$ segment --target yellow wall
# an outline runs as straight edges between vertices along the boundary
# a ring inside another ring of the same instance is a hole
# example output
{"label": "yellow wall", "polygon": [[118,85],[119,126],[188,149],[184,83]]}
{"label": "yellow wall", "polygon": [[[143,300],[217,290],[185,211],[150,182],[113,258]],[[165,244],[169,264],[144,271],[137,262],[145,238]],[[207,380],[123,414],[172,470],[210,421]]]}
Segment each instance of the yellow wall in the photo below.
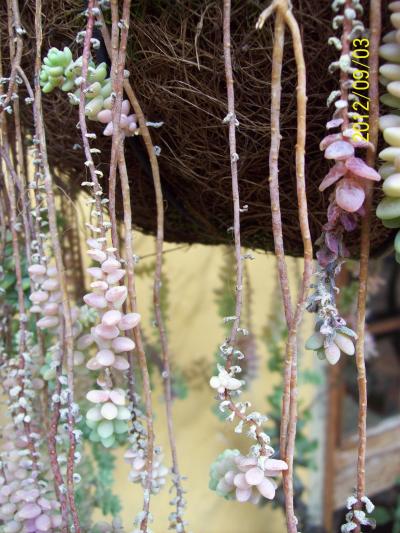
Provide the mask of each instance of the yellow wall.
{"label": "yellow wall", "polygon": [[[270,504],[261,508],[246,504],[225,501],[208,489],[208,466],[223,449],[239,447],[246,454],[250,443],[245,436],[234,435],[232,424],[221,422],[212,414],[213,393],[208,385],[209,375],[200,368],[200,374],[187,399],[174,401],[174,417],[181,470],[188,478],[185,484],[188,491],[187,517],[192,533],[280,533],[285,531],[281,512],[272,510]],[[215,349],[224,338],[224,333],[215,303],[214,289],[219,286],[218,277],[223,258],[224,248],[195,245],[165,255],[165,264],[170,286],[170,345],[173,356],[181,368],[188,370],[201,358],[210,362],[214,360]],[[256,260],[247,262],[254,292],[254,312],[255,334],[259,336],[266,322],[266,317],[275,303],[272,299],[275,283],[275,258],[271,255],[255,253]],[[140,490],[127,480],[127,465],[119,459],[117,468],[115,489],[122,497],[124,508],[122,517],[129,532],[133,517],[141,505]],[[265,369],[266,352],[262,344],[258,342],[258,350],[261,357],[260,375],[247,394],[256,409],[262,411],[268,409],[264,397],[272,390],[273,382]],[[155,519],[152,529],[156,533],[164,533],[168,530],[167,517],[171,510],[168,491],[164,489],[160,495],[153,497],[152,508]],[[166,459],[169,465],[166,428],[161,389],[158,382],[153,394],[156,416],[156,438],[166,452]],[[151,328],[151,278],[145,278],[139,281],[138,301],[143,317],[144,328],[148,333]],[[136,253],[143,255],[153,252],[153,238],[136,234]],[[291,259],[290,266],[293,275],[295,262]],[[165,244],[166,249],[174,248],[174,244]]]}

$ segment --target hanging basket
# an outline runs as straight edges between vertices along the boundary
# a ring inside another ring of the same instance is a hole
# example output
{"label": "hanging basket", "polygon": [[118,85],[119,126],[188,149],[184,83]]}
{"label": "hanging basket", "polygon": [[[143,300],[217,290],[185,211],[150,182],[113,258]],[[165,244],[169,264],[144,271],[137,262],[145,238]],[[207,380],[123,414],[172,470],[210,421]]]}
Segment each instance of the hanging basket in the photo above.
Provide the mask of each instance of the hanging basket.
{"label": "hanging basket", "polygon": [[[148,120],[164,122],[161,128],[152,130],[153,141],[161,150],[159,161],[166,211],[165,238],[170,242],[220,244],[232,242],[231,226],[233,218],[227,128],[222,122],[227,112],[222,43],[222,2],[203,0],[142,0],[132,11],[127,65],[132,83]],[[272,39],[271,21],[260,31],[255,30],[255,24],[263,6],[258,1],[234,1],[232,16],[233,61],[237,117],[240,123],[237,134],[241,204],[249,207],[242,215],[242,242],[246,247],[273,250],[268,180],[268,164],[270,133],[270,82]],[[294,12],[302,28],[307,71],[308,114],[307,125],[306,179],[310,223],[313,239],[317,238],[325,221],[329,192],[321,194],[317,188],[329,167],[318,148],[331,112],[326,106],[327,95],[336,87],[336,80],[328,72],[328,65],[337,58],[337,51],[326,43],[331,34],[331,3],[315,0],[295,2]],[[302,254],[302,243],[298,223],[295,181],[296,97],[296,72],[289,36],[284,55],[281,128],[282,138],[279,166],[281,205],[286,253],[295,256]],[[71,179],[73,191],[78,191],[82,180],[82,150],[75,145],[79,142],[77,109],[70,105],[65,94],[56,91],[43,97],[50,160],[60,180]],[[139,136],[126,141],[126,154],[131,185],[135,226],[147,233],[154,233],[156,224],[154,191],[148,157]],[[69,0],[65,2],[54,1],[47,3],[44,30],[44,53],[52,46],[70,46],[77,57],[81,48],[73,40],[83,24],[81,1]],[[392,233],[373,217],[371,249],[373,254],[379,254],[392,241]],[[88,122],[89,127],[98,134],[98,145],[102,150],[103,170],[106,180],[111,142],[101,134],[100,124]],[[24,4],[23,21],[32,21],[25,39],[33,35],[33,1]],[[348,245],[353,256],[358,255],[359,235],[357,231],[348,236]],[[33,63],[30,47],[26,45],[23,66],[31,75]],[[0,9],[2,34],[7,34],[4,4]],[[25,126],[31,128],[31,117],[24,115]],[[106,59],[100,48],[98,62]]]}

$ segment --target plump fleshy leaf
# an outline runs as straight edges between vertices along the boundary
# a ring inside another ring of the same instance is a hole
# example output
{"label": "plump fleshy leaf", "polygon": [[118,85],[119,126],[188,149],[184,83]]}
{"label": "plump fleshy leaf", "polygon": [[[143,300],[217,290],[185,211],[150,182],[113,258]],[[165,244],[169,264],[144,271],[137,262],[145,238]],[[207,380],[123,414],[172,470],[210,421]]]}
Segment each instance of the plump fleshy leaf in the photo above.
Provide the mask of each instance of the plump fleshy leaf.
{"label": "plump fleshy leaf", "polygon": [[337,140],[339,141],[334,142],[328,146],[326,150],[324,155],[326,159],[344,160],[354,155],[354,148],[349,142],[341,140]]}
{"label": "plump fleshy leaf", "polygon": [[341,133],[333,133],[335,134],[330,134],[323,138],[321,142],[320,143],[319,147],[321,151],[325,150],[329,145],[336,141],[341,140],[342,140],[343,137]]}
{"label": "plump fleshy leaf", "polygon": [[341,223],[346,231],[349,232],[353,231],[357,228],[358,224],[357,220],[356,215],[352,214],[353,213],[342,212],[340,216],[340,219]]}
{"label": "plump fleshy leaf", "polygon": [[362,186],[358,184],[355,180],[345,178],[347,179],[342,180],[336,188],[336,201],[339,207],[346,211],[351,213],[356,211],[362,206],[365,199],[365,192]]}
{"label": "plump fleshy leaf", "polygon": [[380,181],[381,177],[378,172],[364,162],[361,158],[355,157],[349,157],[345,162],[345,167],[358,177],[368,179],[375,181]]}
{"label": "plump fleshy leaf", "polygon": [[346,172],[346,168],[343,162],[339,161],[332,167],[322,181],[318,189],[322,192],[327,188],[343,177]]}

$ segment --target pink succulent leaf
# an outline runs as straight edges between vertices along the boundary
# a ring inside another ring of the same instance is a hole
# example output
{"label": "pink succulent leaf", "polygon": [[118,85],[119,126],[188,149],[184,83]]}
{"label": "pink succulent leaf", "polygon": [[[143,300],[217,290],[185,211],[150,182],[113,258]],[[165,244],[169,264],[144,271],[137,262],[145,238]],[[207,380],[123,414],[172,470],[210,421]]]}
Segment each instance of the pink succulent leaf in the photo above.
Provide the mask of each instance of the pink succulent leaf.
{"label": "pink succulent leaf", "polygon": [[327,159],[344,160],[354,155],[354,147],[348,142],[343,140],[339,140],[334,142],[327,147],[323,156]]}
{"label": "pink succulent leaf", "polygon": [[326,124],[326,128],[328,129],[332,129],[338,127],[342,125],[344,121],[343,118],[338,118],[331,120]]}
{"label": "pink succulent leaf", "polygon": [[264,463],[265,468],[269,470],[278,471],[288,470],[288,466],[286,462],[282,460],[278,459],[268,458]]}
{"label": "pink succulent leaf", "polygon": [[257,487],[260,493],[266,498],[271,500],[274,498],[275,494],[275,488],[272,482],[272,481],[267,478],[264,478],[264,479]]}
{"label": "pink succulent leaf", "polygon": [[97,120],[102,123],[105,124],[112,122],[112,114],[111,110],[106,109],[102,109],[97,115]]}
{"label": "pink succulent leaf", "polygon": [[228,485],[233,485],[234,483],[235,472],[231,470],[230,470],[225,474],[224,479]]}
{"label": "pink succulent leaf", "polygon": [[323,138],[321,142],[320,143],[319,147],[321,151],[325,150],[329,145],[336,141],[344,139],[341,133],[333,133],[335,134],[330,134]]}
{"label": "pink succulent leaf", "polygon": [[381,177],[379,173],[371,167],[364,162],[361,158],[355,157],[350,157],[345,161],[345,165],[347,169],[351,171],[352,173],[358,177],[368,179],[375,181],[380,181]]}
{"label": "pink succulent leaf", "polygon": [[94,307],[100,309],[107,307],[107,302],[105,298],[101,294],[93,293],[89,293],[83,296],[83,298],[84,302],[91,307]]}
{"label": "pink succulent leaf", "polygon": [[338,161],[329,171],[322,181],[318,189],[322,192],[327,188],[333,184],[338,180],[345,175],[346,171],[345,163]]}
{"label": "pink succulent leaf", "polygon": [[246,477],[244,473],[240,473],[236,474],[233,480],[234,485],[238,488],[242,490],[246,490],[250,488],[250,484],[247,482]]}
{"label": "pink succulent leaf", "polygon": [[121,265],[121,263],[114,257],[109,257],[102,263],[101,267],[102,271],[108,274],[111,273],[115,272],[116,270],[120,269]]}
{"label": "pink succulent leaf", "polygon": [[281,471],[275,470],[270,470],[266,469],[264,472],[265,476],[268,477],[275,477],[280,475],[281,473]]}
{"label": "pink succulent leaf", "polygon": [[245,477],[246,481],[249,485],[257,485],[262,482],[262,481],[264,477],[264,471],[257,467],[252,467],[245,473]]}
{"label": "pink succulent leaf", "polygon": [[94,328],[95,335],[103,339],[109,340],[114,339],[119,336],[119,329],[115,326],[108,326],[103,324],[99,324]]}
{"label": "pink succulent leaf", "polygon": [[116,283],[121,280],[124,276],[125,274],[125,270],[121,269],[118,269],[113,272],[107,275],[107,279],[106,277],[107,282],[112,284]]}
{"label": "pink succulent leaf", "polygon": [[129,100],[123,100],[121,107],[121,113],[128,116],[130,108],[130,104]]}
{"label": "pink succulent leaf", "polygon": [[116,326],[121,319],[122,318],[122,314],[120,311],[116,310],[109,310],[103,315],[102,319],[102,323],[106,326]]}
{"label": "pink succulent leaf", "polygon": [[364,202],[365,198],[365,192],[362,186],[358,184],[355,180],[346,178],[339,183],[336,188],[336,201],[339,207],[346,211],[351,213],[357,211],[361,207]]}
{"label": "pink succulent leaf", "polygon": [[117,405],[125,405],[126,400],[125,399],[125,392],[121,389],[115,389],[110,391],[110,399]]}
{"label": "pink succulent leaf", "polygon": [[41,510],[40,506],[35,503],[27,503],[21,507],[18,513],[18,518],[23,519],[31,519],[35,518],[41,514]]}
{"label": "pink succulent leaf", "polygon": [[106,402],[109,398],[109,391],[105,390],[98,390],[94,389],[96,390],[92,390],[87,393],[86,397],[90,402],[95,403],[99,403]]}
{"label": "pink succulent leaf", "polygon": [[111,136],[113,133],[113,123],[111,122],[107,124],[107,125],[103,131],[103,135],[107,136]]}
{"label": "pink succulent leaf", "polygon": [[99,361],[95,358],[92,358],[87,361],[86,366],[89,370],[94,370],[92,371],[98,370],[103,366],[98,362]]}
{"label": "pink succulent leaf", "polygon": [[252,490],[251,488],[247,489],[241,489],[237,488],[236,491],[236,495],[237,501],[241,502],[245,502],[249,500],[251,496],[252,492]]}
{"label": "pink succulent leaf", "polygon": [[358,224],[357,219],[354,214],[345,212],[342,212],[340,216],[340,220],[342,225],[347,232],[349,232],[354,231],[357,227]]}
{"label": "pink succulent leaf", "polygon": [[121,128],[126,128],[128,125],[128,119],[126,115],[125,114],[121,114],[120,119],[120,124]]}
{"label": "pink succulent leaf", "polygon": [[235,461],[238,467],[242,472],[246,472],[249,467],[258,465],[257,464],[257,459],[253,457],[239,456],[235,458]]}

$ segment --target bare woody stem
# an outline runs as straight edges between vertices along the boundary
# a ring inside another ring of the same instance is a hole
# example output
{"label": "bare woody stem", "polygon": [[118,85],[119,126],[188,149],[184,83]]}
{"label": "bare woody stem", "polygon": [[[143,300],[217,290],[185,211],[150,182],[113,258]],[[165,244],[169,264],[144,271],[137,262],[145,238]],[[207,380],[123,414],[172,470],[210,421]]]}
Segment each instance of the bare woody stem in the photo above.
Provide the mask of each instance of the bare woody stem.
{"label": "bare woody stem", "polygon": [[[160,293],[162,282],[163,254],[164,232],[164,206],[159,167],[157,158],[154,147],[144,114],[132,87],[126,79],[124,86],[126,92],[137,117],[141,133],[149,159],[152,172],[154,188],[156,200],[157,220],[156,243],[156,263],[154,276],[153,295],[156,322],[159,333],[163,358],[163,382],[167,416],[168,434],[172,460],[172,468],[174,476],[174,483],[177,493],[177,498],[176,505],[177,511],[183,501],[183,490],[180,481],[180,475],[173,424],[172,409],[171,375],[169,350],[168,341],[161,309],[161,302]],[[183,527],[183,523],[177,512],[177,520]],[[180,529],[184,533],[185,529]]]}
{"label": "bare woody stem", "polygon": [[[230,29],[231,21],[231,0],[224,0],[223,7],[223,41],[225,72],[227,92],[228,112],[226,119],[229,125],[229,150],[231,170],[232,195],[233,199],[234,229],[234,240],[236,267],[235,317],[232,326],[229,337],[225,343],[232,349],[227,358],[225,368],[228,370],[232,366],[234,353],[241,316],[242,311],[243,289],[243,259],[241,253],[240,216],[240,201],[238,177],[238,167],[237,162],[239,158],[236,150],[236,130],[237,122],[235,110],[235,99],[233,74],[231,52],[231,33]],[[247,424],[254,427],[257,440],[260,446],[260,453],[265,456],[266,453],[265,441],[260,435],[262,431],[260,427],[252,421],[247,419],[237,408],[232,400],[229,390],[224,391],[225,400],[229,401],[229,408],[236,416]]]}
{"label": "bare woody stem", "polygon": [[[147,446],[146,469],[146,485],[144,497],[143,508],[144,515],[140,523],[140,530],[146,533],[148,524],[150,509],[150,500],[153,466],[154,441],[153,414],[150,380],[142,336],[140,327],[139,325],[134,328],[134,335],[140,370],[141,370],[144,395],[147,430]],[[129,182],[124,155],[121,149],[119,156],[119,170],[123,200],[124,213],[125,243],[128,287],[128,293],[131,306],[133,312],[137,312],[136,289],[135,284],[135,271],[132,224],[132,211],[131,207]]]}
{"label": "bare woody stem", "polygon": [[87,20],[82,57],[82,82],[80,87],[79,110],[79,123],[86,162],[85,163],[89,171],[92,187],[92,192],[95,200],[96,220],[98,224],[100,236],[104,238],[105,234],[105,230],[103,212],[101,201],[102,189],[99,182],[97,173],[91,152],[85,114],[85,94],[87,87],[88,69],[90,53],[91,39],[93,34],[94,20],[93,10],[95,2],[94,0],[89,0],[87,12]]}
{"label": "bare woody stem", "polygon": [[272,58],[271,83],[271,138],[269,160],[269,187],[271,203],[272,225],[274,240],[275,254],[277,258],[278,272],[286,321],[288,326],[292,319],[292,314],[290,290],[288,276],[284,247],[279,192],[279,170],[278,165],[281,135],[280,130],[280,112],[282,87],[281,82],[283,55],[284,46],[285,26],[282,14],[278,10],[275,20],[273,53]]}
{"label": "bare woody stem", "polygon": [[[232,69],[230,25],[231,17],[231,0],[224,0],[223,23],[223,38],[225,70],[227,90],[228,110],[227,118],[229,125],[229,149],[231,164],[231,173],[234,219],[234,234],[236,269],[235,317],[227,343],[232,347],[231,355],[227,358],[226,368],[229,369],[232,364],[233,358],[233,348],[236,343],[237,335],[240,324],[242,305],[243,273],[243,266],[241,252],[240,221],[240,201],[238,179],[238,155],[236,151],[236,123],[233,71]],[[229,409],[240,419],[250,426],[254,426],[257,440],[261,448],[261,455],[266,454],[265,441],[260,437],[261,429],[253,421],[249,421],[239,410],[234,403],[228,390],[225,390],[225,399],[229,401]]]}
{"label": "bare woody stem", "polygon": [[35,15],[36,54],[35,61],[35,124],[36,136],[39,144],[44,176],[44,183],[46,194],[50,235],[57,271],[57,277],[62,298],[61,304],[64,335],[62,341],[63,358],[66,364],[67,370],[68,396],[68,426],[69,446],[67,462],[67,497],[76,533],[81,532],[75,500],[73,476],[74,472],[75,450],[76,445],[74,431],[74,417],[73,413],[74,391],[74,373],[73,334],[71,313],[64,266],[62,256],[62,252],[57,225],[56,205],[53,190],[53,181],[48,162],[45,130],[44,126],[40,83],[39,76],[41,64],[42,30],[41,18],[42,14],[42,7],[41,0],[36,0]]}
{"label": "bare woody stem", "polygon": [[29,206],[29,196],[26,187],[26,171],[23,150],[22,133],[21,128],[19,99],[17,98],[13,103],[14,126],[15,132],[16,170],[16,176],[17,180],[16,184],[19,195],[19,204],[21,207],[22,217],[25,234],[25,252],[29,265],[31,262],[31,245],[32,241],[35,237],[33,224]]}
{"label": "bare woody stem", "polygon": [[126,28],[121,28],[121,42],[119,45],[119,12],[117,0],[112,0],[111,5],[112,25],[110,53],[111,53],[111,71],[110,75],[112,82],[112,89],[116,96],[113,105],[113,129],[111,153],[108,187],[109,193],[109,209],[111,224],[111,235],[113,246],[119,250],[116,211],[116,179],[119,149],[122,141],[120,123],[121,109],[123,97],[123,84],[127,37],[128,33]]}
{"label": "bare woody stem", "polygon": [[[238,179],[238,157],[236,145],[236,130],[235,99],[233,74],[231,52],[231,34],[230,30],[231,20],[231,0],[224,0],[223,7],[223,40],[225,72],[227,92],[228,112],[227,119],[229,127],[229,147],[231,174],[233,203],[234,225],[235,258],[236,262],[236,287],[235,310],[235,317],[227,343],[233,347],[236,342],[241,315],[242,305],[243,265],[241,251],[240,218],[240,201]],[[227,361],[227,368],[231,366],[233,358],[233,351]]]}
{"label": "bare woody stem", "polygon": [[[292,319],[292,308],[288,275],[284,249],[280,204],[279,191],[279,172],[278,165],[280,142],[281,137],[280,128],[281,86],[282,63],[283,57],[285,25],[283,16],[279,10],[276,12],[271,77],[271,140],[269,160],[269,169],[270,173],[269,182],[270,197],[271,201],[272,227],[274,239],[275,254],[277,258],[278,274],[286,322],[289,330]],[[284,394],[282,400],[282,410],[280,434],[280,444],[281,456],[285,455],[290,403],[289,394]],[[290,384],[291,367],[285,364],[284,384]],[[288,392],[286,386],[284,391]]]}
{"label": "bare woody stem", "polygon": [[[297,336],[305,305],[313,271],[313,257],[311,237],[309,228],[305,178],[306,100],[306,70],[300,30],[297,22],[286,0],[275,0],[261,15],[257,23],[257,28],[261,28],[267,19],[275,9],[282,14],[285,22],[291,32],[297,71],[297,131],[296,154],[296,179],[299,219],[304,251],[304,267],[301,285],[293,318],[290,322],[285,360],[284,386],[281,431],[281,442],[286,446],[280,451],[288,465],[288,470],[283,472],[283,481],[285,497],[286,518],[288,533],[297,533],[297,521],[294,510],[293,469],[293,462],[295,447],[297,412]],[[289,282],[281,274],[280,279],[284,284]],[[287,317],[287,310],[284,297],[285,313]],[[277,140],[275,137],[274,142],[276,147]],[[284,292],[284,286],[280,289]]]}
{"label": "bare woody stem", "polygon": [[[132,226],[132,211],[130,197],[130,189],[124,154],[124,140],[120,130],[120,120],[123,95],[123,87],[124,71],[129,25],[130,1],[125,0],[123,6],[121,36],[118,54],[115,50],[115,26],[119,21],[114,18],[118,13],[118,9],[113,5],[113,25],[111,47],[113,61],[117,60],[116,68],[113,63],[113,71],[115,78],[113,82],[113,87],[116,97],[114,104],[113,125],[113,139],[110,172],[110,180],[115,179],[116,169],[111,166],[118,163],[123,201],[124,215],[125,245],[129,301],[133,312],[137,312],[134,253]],[[150,508],[150,499],[152,479],[154,443],[153,416],[150,381],[145,352],[140,328],[138,325],[134,330],[134,334],[144,390],[147,430],[146,485],[143,506],[144,515],[140,524],[140,529],[145,532],[148,524]],[[115,183],[110,183],[110,187],[114,189],[113,194],[115,195]],[[115,209],[115,196],[114,197],[114,211]],[[105,28],[103,21],[103,33]],[[108,37],[108,44],[111,42]]]}
{"label": "bare woody stem", "polygon": [[[361,499],[365,494],[365,466],[367,437],[366,433],[367,411],[367,381],[364,354],[365,340],[365,322],[370,244],[371,212],[373,196],[372,184],[368,183],[366,188],[365,215],[362,220],[361,233],[360,268],[357,313],[357,324],[356,331],[358,336],[356,344],[356,358],[359,399],[358,426],[358,448],[357,471],[357,482],[356,493],[358,501],[356,507],[361,510],[363,506]],[[381,0],[370,0],[370,34],[369,38],[370,44],[369,68],[370,130],[370,141],[374,149],[369,149],[366,158],[367,164],[373,168],[375,166],[379,127],[379,86],[378,82],[379,72],[379,58],[378,53],[381,36]],[[357,524],[356,532],[361,533],[361,527],[356,517],[352,518]]]}
{"label": "bare woody stem", "polygon": [[[172,458],[173,470],[176,480],[175,484],[177,491],[177,509],[183,498],[183,491],[179,479],[180,475],[176,447],[173,425],[172,414],[171,375],[170,369],[168,342],[162,315],[160,303],[160,293],[162,278],[163,250],[164,234],[164,208],[163,197],[159,167],[157,158],[149,129],[142,109],[134,91],[128,80],[124,80],[124,88],[136,115],[139,124],[140,130],[148,155],[152,172],[156,200],[157,216],[156,251],[156,264],[154,280],[153,298],[157,325],[159,332],[163,358],[164,376],[163,380],[166,403],[168,430],[169,440]],[[110,41],[109,33],[102,18],[103,23],[102,28],[102,35],[108,51],[110,54],[113,48],[113,40]]]}
{"label": "bare woody stem", "polygon": [[0,100],[0,115],[2,114],[9,104],[15,89],[16,84],[17,70],[20,65],[22,56],[23,46],[23,41],[22,36],[24,31],[21,25],[18,0],[8,0],[7,4],[8,8],[8,12],[13,14],[12,18],[13,22],[16,44],[15,54],[14,52],[13,54],[10,47],[10,56],[12,56],[11,72],[10,75],[7,92],[4,98]]}
{"label": "bare woody stem", "polygon": [[308,219],[308,213],[305,178],[305,153],[306,131],[306,107],[307,103],[306,88],[306,71],[301,34],[298,24],[291,10],[285,10],[285,17],[286,24],[291,32],[297,71],[297,130],[296,153],[296,178],[299,221],[303,243],[304,255],[304,263],[302,281],[294,314],[288,337],[286,355],[287,360],[292,359],[291,367],[290,400],[290,410],[287,441],[286,455],[285,459],[288,465],[288,471],[284,472],[284,484],[288,481],[288,495],[286,505],[287,521],[289,533],[297,531],[296,520],[293,507],[293,461],[295,449],[295,445],[297,414],[297,339],[298,331],[304,312],[307,297],[313,273],[313,251]]}
{"label": "bare woody stem", "polygon": [[[25,233],[25,251],[29,264],[31,261],[31,241],[33,237],[33,231],[32,220],[25,188],[26,182],[26,172],[24,159],[21,127],[20,118],[20,110],[18,94],[18,84],[14,83],[12,103],[12,108],[14,120],[15,135],[12,144],[16,155],[15,170],[16,188],[19,193],[20,201],[16,198],[17,205],[21,206],[23,224]],[[8,15],[9,41],[10,61],[11,65],[16,65],[16,74],[18,74],[19,66],[16,62],[18,62],[18,39],[17,40],[17,53],[14,42],[15,38],[15,28],[20,26],[20,16],[18,2],[8,2]],[[2,87],[0,93],[4,93]],[[19,39],[22,43],[21,35]]]}
{"label": "bare woody stem", "polygon": [[176,502],[177,516],[177,520],[181,525],[181,532],[185,533],[185,531],[179,510],[184,499],[183,495],[183,491],[180,480],[180,474],[173,423],[172,406],[172,396],[171,377],[170,358],[168,342],[164,321],[161,308],[161,298],[160,294],[162,283],[163,253],[164,235],[164,205],[160,174],[158,162],[154,147],[144,114],[132,86],[126,81],[125,88],[138,120],[141,134],[145,144],[151,167],[156,201],[157,219],[156,242],[156,260],[153,289],[153,301],[154,305],[156,322],[160,338],[163,360],[163,383],[166,406],[168,433],[169,442],[172,460],[172,469],[174,476],[174,484],[177,494]]}

